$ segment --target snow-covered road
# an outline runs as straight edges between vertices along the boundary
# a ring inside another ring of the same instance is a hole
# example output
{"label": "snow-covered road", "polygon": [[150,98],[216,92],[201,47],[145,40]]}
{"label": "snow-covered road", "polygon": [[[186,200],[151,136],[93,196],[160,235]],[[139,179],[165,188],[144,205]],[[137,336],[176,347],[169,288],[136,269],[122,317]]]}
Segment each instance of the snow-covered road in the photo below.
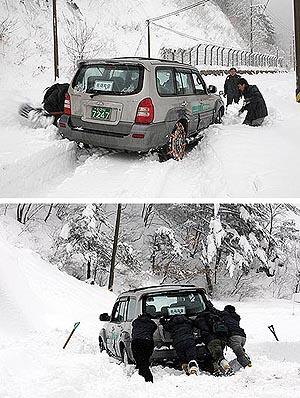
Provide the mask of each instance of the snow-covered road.
{"label": "snow-covered road", "polygon": [[[295,86],[295,75],[291,74],[264,74],[245,76],[251,84],[257,84],[265,97],[269,110],[269,116],[262,128],[252,128],[241,124],[243,117],[237,117],[238,105],[229,108],[224,118],[224,124],[209,127],[202,142],[191,150],[183,161],[159,163],[155,154],[142,157],[136,154],[116,153],[98,149],[87,152],[66,140],[61,140],[53,126],[46,129],[33,129],[17,116],[17,104],[12,93],[7,90],[5,99],[0,98],[0,121],[2,137],[2,143],[0,151],[0,194],[2,198],[20,197],[25,198],[100,198],[104,200],[135,199],[149,200],[154,199],[166,200],[170,198],[185,200],[207,198],[291,198],[300,196],[300,181],[297,175],[300,165],[299,149],[300,145],[299,127],[300,123],[300,109],[294,98]],[[206,76],[207,84],[216,84],[221,91],[225,77]],[[33,87],[32,92],[28,88],[27,97],[38,98],[38,87]]]}

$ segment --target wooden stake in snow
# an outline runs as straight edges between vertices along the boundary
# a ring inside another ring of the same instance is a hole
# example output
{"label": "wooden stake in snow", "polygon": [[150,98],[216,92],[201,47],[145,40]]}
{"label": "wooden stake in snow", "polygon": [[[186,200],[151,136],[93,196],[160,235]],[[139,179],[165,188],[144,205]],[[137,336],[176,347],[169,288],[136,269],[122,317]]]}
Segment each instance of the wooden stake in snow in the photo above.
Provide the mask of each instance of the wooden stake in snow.
{"label": "wooden stake in snow", "polygon": [[64,350],[70,340],[72,336],[77,328],[79,326],[80,322],[76,322],[74,325],[73,329],[70,334],[68,338],[63,347]]}
{"label": "wooden stake in snow", "polygon": [[279,341],[279,340],[275,332],[274,326],[272,325],[268,326],[269,329],[272,333],[277,341]]}

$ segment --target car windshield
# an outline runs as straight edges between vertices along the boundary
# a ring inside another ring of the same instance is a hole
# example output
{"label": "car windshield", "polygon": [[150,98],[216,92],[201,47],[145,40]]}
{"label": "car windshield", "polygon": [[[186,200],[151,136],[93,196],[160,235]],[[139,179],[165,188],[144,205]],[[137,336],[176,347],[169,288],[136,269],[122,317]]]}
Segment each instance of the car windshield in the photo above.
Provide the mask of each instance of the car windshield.
{"label": "car windshield", "polygon": [[72,84],[72,86],[75,92],[98,93],[102,95],[126,95],[138,93],[142,87],[144,70],[141,65],[101,64],[95,65],[85,65],[80,68]]}
{"label": "car windshield", "polygon": [[158,318],[163,316],[168,317],[178,314],[185,314],[189,316],[196,315],[196,313],[202,312],[206,307],[204,300],[201,294],[197,291],[185,291],[181,292],[174,292],[159,294],[150,294],[144,297],[143,302],[143,310],[150,314],[152,318]]}

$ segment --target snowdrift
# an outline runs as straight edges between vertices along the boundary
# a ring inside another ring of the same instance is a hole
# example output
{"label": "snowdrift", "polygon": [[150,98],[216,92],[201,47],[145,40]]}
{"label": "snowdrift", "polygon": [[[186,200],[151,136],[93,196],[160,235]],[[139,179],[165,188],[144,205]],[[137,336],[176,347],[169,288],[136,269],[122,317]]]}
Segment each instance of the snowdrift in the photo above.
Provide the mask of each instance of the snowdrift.
{"label": "snowdrift", "polygon": [[30,250],[16,247],[1,239],[0,244],[1,261],[0,266],[0,315],[2,320],[0,324],[0,335],[10,336],[43,331],[47,332],[52,329],[71,329],[76,321],[81,321],[79,333],[93,337],[96,342],[100,326],[99,313],[110,311],[116,296],[103,288],[84,283],[58,270],[45,261],[37,254]]}

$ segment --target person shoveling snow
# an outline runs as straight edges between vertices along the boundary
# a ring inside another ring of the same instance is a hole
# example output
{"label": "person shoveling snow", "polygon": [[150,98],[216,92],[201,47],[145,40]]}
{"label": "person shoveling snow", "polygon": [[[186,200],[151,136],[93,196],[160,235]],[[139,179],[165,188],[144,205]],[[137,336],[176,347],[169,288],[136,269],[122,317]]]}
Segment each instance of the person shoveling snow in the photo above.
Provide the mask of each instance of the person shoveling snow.
{"label": "person shoveling snow", "polygon": [[67,92],[69,87],[69,83],[57,83],[46,89],[46,91],[43,100],[43,107],[34,107],[27,103],[22,104],[19,109],[19,114],[29,120],[35,128],[41,127],[45,128],[52,124],[57,125],[57,121],[63,113],[64,109],[64,105],[65,95]]}
{"label": "person shoveling snow", "polygon": [[263,97],[261,93],[256,85],[249,85],[246,79],[240,78],[237,83],[240,91],[241,91],[244,98],[244,106],[240,109],[239,114],[241,114],[245,111],[247,111],[247,114],[243,124],[256,127],[261,126],[265,118],[268,114],[267,106]]}

